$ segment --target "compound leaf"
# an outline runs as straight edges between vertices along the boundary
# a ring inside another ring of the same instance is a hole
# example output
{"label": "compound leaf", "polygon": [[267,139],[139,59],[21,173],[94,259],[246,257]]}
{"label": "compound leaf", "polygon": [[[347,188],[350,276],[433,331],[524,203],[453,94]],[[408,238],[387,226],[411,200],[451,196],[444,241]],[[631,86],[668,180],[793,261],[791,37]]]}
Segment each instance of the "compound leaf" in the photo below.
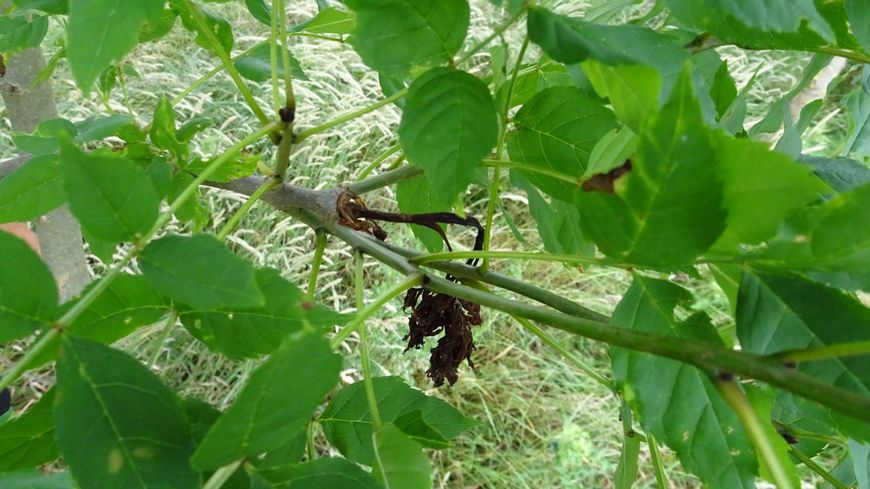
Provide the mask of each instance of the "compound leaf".
{"label": "compound leaf", "polygon": [[229,307],[255,307],[264,304],[264,297],[255,280],[254,268],[251,264],[233,254],[213,236],[198,234],[190,237],[170,235],[151,242],[140,254],[140,266],[145,277],[155,289],[174,300],[198,309],[209,309]]}
{"label": "compound leaf", "polygon": [[189,426],[179,401],[173,392],[142,364],[124,353],[91,341],[68,336],[63,341],[57,365],[57,390],[54,410],[58,446],[74,477],[82,489],[106,489],[153,488],[194,489],[200,487],[200,476],[191,468],[188,459],[193,449]]}
{"label": "compound leaf", "polygon": [[326,395],[337,383],[342,360],[340,356],[332,352],[328,342],[322,337],[311,331],[289,340],[254,371],[233,405],[220,417],[206,434],[191,460],[194,466],[200,470],[215,469],[236,460],[286,445],[302,428]]}
{"label": "compound leaf", "polygon": [[[384,423],[395,421],[418,410],[426,428],[420,430],[411,428],[422,426],[409,416],[402,425],[408,435],[427,446],[434,447],[443,446],[444,440],[451,440],[474,425],[474,421],[464,416],[447,403],[437,398],[427,396],[405,384],[399,377],[378,377],[373,379],[374,389],[380,415]],[[319,419],[329,442],[350,460],[369,465],[374,461],[372,442],[372,422],[363,384],[361,380],[342,389],[332,399]],[[433,430],[438,436],[431,436],[429,429]]]}
{"label": "compound leaf", "polygon": [[[593,149],[598,141],[617,126],[615,116],[597,100],[585,95],[577,88],[565,86],[557,86],[543,90],[526,102],[514,118],[516,129],[509,134],[508,151],[512,160],[571,176],[579,179],[585,172]],[[516,170],[524,177],[547,194],[565,201],[570,202],[577,185],[538,173]]]}
{"label": "compound leaf", "polygon": [[89,1],[75,0],[70,3],[67,54],[77,86],[86,93],[105,68],[118,61],[135,47],[139,40],[140,31],[146,23],[153,24],[159,21],[163,10],[164,0],[144,0],[133,2],[122,0],[93,0]]}
{"label": "compound leaf", "polygon": [[375,476],[383,485],[385,489],[428,489],[432,488],[431,475],[431,470],[428,459],[422,450],[422,446],[392,424],[386,424],[373,434],[373,450],[375,461],[373,472]]}
{"label": "compound leaf", "polygon": [[346,5],[356,13],[356,23],[350,41],[365,63],[376,71],[396,75],[407,75],[413,67],[430,67],[446,64],[461,47],[468,31],[470,12],[467,0],[346,0]]}
{"label": "compound leaf", "polygon": [[[756,469],[756,460],[749,441],[737,417],[720,395],[707,374],[689,365],[673,360],[612,347],[611,353],[616,383],[624,387],[643,427],[674,450],[685,468],[700,477],[708,488],[753,488]],[[675,307],[691,299],[691,294],[685,289],[666,281],[636,275],[633,283],[614,312],[613,325],[640,331],[721,342],[707,315],[698,313],[680,322],[675,315]]]}
{"label": "compound leaf", "polygon": [[498,132],[498,125],[494,102],[487,87],[483,82],[466,72],[445,68],[434,68],[415,80],[410,87],[399,131],[400,140],[408,159],[412,164],[422,167],[434,193],[442,204],[451,204],[456,195],[465,190],[472,180],[474,171],[495,145]]}
{"label": "compound leaf", "polygon": [[282,342],[292,334],[301,330],[306,315],[302,305],[304,301],[303,293],[295,286],[281,277],[277,271],[265,269],[255,271],[255,280],[265,299],[265,303],[261,307],[241,308],[182,311],[181,316],[182,322],[189,332],[213,349],[221,352],[232,358],[238,359],[271,353],[280,347]]}
{"label": "compound leaf", "polygon": [[64,143],[61,152],[61,164],[64,180],[64,186],[71,210],[90,235],[106,241],[117,242],[131,240],[145,234],[157,219],[159,202],[156,190],[147,175],[130,160],[103,155],[87,154],[71,144]]}

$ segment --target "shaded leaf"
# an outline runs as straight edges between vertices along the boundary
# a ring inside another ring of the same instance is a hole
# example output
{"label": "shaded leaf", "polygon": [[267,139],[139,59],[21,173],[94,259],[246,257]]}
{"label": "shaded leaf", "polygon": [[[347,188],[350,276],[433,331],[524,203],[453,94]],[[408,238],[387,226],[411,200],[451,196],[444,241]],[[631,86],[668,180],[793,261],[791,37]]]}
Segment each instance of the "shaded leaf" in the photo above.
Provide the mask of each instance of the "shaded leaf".
{"label": "shaded leaf", "polygon": [[866,53],[870,53],[870,4],[860,0],[845,0],[845,9],[847,13],[852,32]]}
{"label": "shaded leaf", "polygon": [[576,191],[575,197],[582,216],[581,225],[586,236],[594,240],[602,252],[616,259],[648,266],[668,268],[689,263],[713,244],[725,228],[726,213],[722,207],[723,189],[714,165],[715,151],[710,133],[705,129],[699,107],[693,94],[687,69],[663,110],[651,119],[640,135],[636,161],[632,160],[630,170],[614,182],[614,194],[598,191]]}
{"label": "shaded leaf", "polygon": [[230,308],[226,310],[188,310],[181,313],[182,322],[191,334],[206,343],[209,347],[235,359],[257,356],[270,353],[278,349],[286,338],[302,329],[305,316],[303,293],[295,286],[281,277],[278,272],[268,269],[255,271],[255,280],[265,299],[265,303],[261,306],[249,308]]}
{"label": "shaded leaf", "polygon": [[[793,349],[801,349],[870,339],[870,311],[855,299],[837,290],[802,279],[757,272],[744,272],[740,288],[736,319],[738,336],[743,349],[752,353],[771,354]],[[800,370],[823,381],[864,394],[870,394],[870,359],[865,356],[855,356],[806,363],[799,366]],[[854,437],[868,439],[870,432],[866,424],[832,411],[831,416],[836,427]]]}
{"label": "shaded leaf", "polygon": [[265,480],[275,489],[383,489],[372,476],[353,463],[341,458],[321,458],[302,464],[296,464],[258,470],[257,475]]}
{"label": "shaded leaf", "polygon": [[466,0],[346,0],[346,5],[356,13],[356,25],[352,33],[351,44],[367,65],[377,71],[397,75],[406,75],[415,67],[430,67],[446,64],[461,47],[469,26],[470,9]]}
{"label": "shaded leaf", "polygon": [[532,185],[516,172],[511,171],[511,179],[514,185],[524,190],[527,194],[529,211],[535,221],[538,232],[545,249],[550,253],[561,254],[592,255],[594,251],[594,247],[583,235],[579,224],[581,219],[579,211],[575,206],[553,198],[549,202]]}
{"label": "shaded leaf", "polygon": [[46,475],[38,470],[34,469],[24,471],[5,474],[0,474],[0,483],[4,489],[69,489],[75,487],[73,479],[67,471]]}
{"label": "shaded leaf", "polygon": [[304,426],[324,397],[337,383],[342,360],[340,356],[332,352],[328,342],[320,336],[309,332],[290,340],[255,370],[233,404],[215,423],[206,435],[191,460],[194,466],[201,470],[218,468],[235,460],[254,455],[287,444]]}
{"label": "shaded leaf", "polygon": [[375,476],[383,485],[385,489],[428,489],[432,487],[431,479],[431,469],[429,462],[420,445],[414,441],[392,424],[386,424],[373,434],[374,458],[373,472]]}
{"label": "shaded leaf", "polygon": [[356,17],[353,12],[349,12],[332,7],[327,7],[319,11],[313,18],[308,21],[293,27],[290,31],[302,31],[319,34],[337,34],[341,35],[350,34],[356,24]]}
{"label": "shaded leaf", "polygon": [[58,449],[55,440],[53,411],[54,393],[53,389],[43,395],[38,402],[17,418],[0,425],[0,473],[33,467],[55,460],[58,456]]}
{"label": "shaded leaf", "polygon": [[255,281],[253,268],[251,264],[236,256],[211,235],[198,234],[190,237],[167,236],[151,242],[140,254],[140,266],[146,279],[161,293],[177,301],[199,309],[207,309],[227,307],[254,307],[264,304],[264,297]]}
{"label": "shaded leaf", "polygon": [[45,264],[22,239],[0,230],[0,307],[0,343],[24,337],[54,320],[58,302],[58,291],[53,276]]}
{"label": "shaded leaf", "polygon": [[[749,441],[737,417],[720,395],[707,374],[690,365],[648,354],[612,347],[611,354],[616,383],[623,388],[645,431],[651,433],[674,450],[685,468],[699,477],[709,488],[753,488],[756,469],[756,460]],[[701,312],[681,321],[676,318],[675,307],[692,299],[689,291],[669,282],[635,275],[633,283],[614,312],[612,324],[634,330],[722,343],[708,317]]]}
{"label": "shaded leaf", "polygon": [[70,4],[69,14],[67,54],[77,86],[84,92],[88,92],[102,71],[112,63],[119,60],[137,45],[141,28],[147,23],[155,23],[159,21],[163,8],[164,0],[144,0],[133,2],[122,0],[94,0],[92,1],[75,1]]}
{"label": "shaded leaf", "polygon": [[92,235],[105,241],[118,242],[136,239],[148,232],[158,216],[159,199],[153,186],[143,171],[127,159],[85,153],[71,144],[64,144],[61,153],[61,164],[64,180],[64,186],[71,210],[82,225]]}
{"label": "shaded leaf", "polygon": [[[206,9],[202,8],[195,4],[191,3],[194,8],[198,9],[199,13],[203,18],[207,27],[215,37],[223,50],[228,53],[231,52],[234,44],[234,38],[231,25],[227,20]],[[175,10],[179,15],[182,21],[184,28],[191,32],[195,33],[195,41],[201,47],[210,51],[214,51],[214,47],[210,41],[199,29],[186,7],[180,6],[176,0],[169,0],[175,6]]]}
{"label": "shaded leaf", "polygon": [[263,0],[245,0],[245,4],[248,10],[255,19],[266,26],[271,27],[271,7]]}
{"label": "shaded leaf", "polygon": [[0,16],[0,52],[14,52],[39,46],[47,32],[49,23],[48,17],[39,15],[14,15]]}
{"label": "shaded leaf", "polygon": [[64,339],[57,364],[57,390],[54,410],[58,446],[74,477],[82,489],[118,489],[160,487],[171,487],[175,489],[198,488],[201,483],[199,475],[190,467],[188,460],[193,447],[188,424],[180,404],[174,393],[144,366],[124,353],[90,341],[68,336]]}
{"label": "shaded leaf", "polygon": [[[392,422],[403,416],[415,411],[421,411],[422,421],[441,436],[432,440],[432,444],[443,443],[443,439],[450,440],[472,427],[476,422],[464,416],[447,403],[437,398],[427,396],[405,384],[399,377],[375,377],[373,381],[380,416],[385,423]],[[350,460],[368,465],[373,463],[372,435],[372,423],[363,382],[359,381],[343,388],[334,396],[319,419],[329,442]],[[422,431],[414,431],[407,434],[420,440],[426,440],[427,429]],[[404,423],[406,429],[410,429],[414,423]]]}
{"label": "shaded leaf", "polygon": [[805,163],[813,169],[813,173],[826,183],[832,188],[838,192],[845,192],[859,186],[870,183],[870,169],[865,165],[853,160],[845,158],[835,158],[833,159],[821,157],[803,155],[797,160],[801,163]]}
{"label": "shaded leaf", "polygon": [[39,10],[49,14],[68,14],[68,0],[14,0],[13,3],[21,9],[30,9]]}
{"label": "shaded leaf", "polygon": [[494,103],[488,89],[484,83],[466,72],[444,68],[434,68],[415,80],[410,87],[399,131],[400,140],[406,156],[412,164],[422,167],[434,193],[442,205],[451,204],[456,195],[464,191],[472,180],[475,169],[496,144],[498,125]]}
{"label": "shaded leaf", "polygon": [[24,165],[0,180],[0,222],[30,221],[49,212],[63,204],[66,200],[63,188],[63,181],[59,158],[54,155],[46,155],[31,159]]}
{"label": "shaded leaf", "polygon": [[182,160],[188,151],[187,145],[181,142],[176,134],[176,125],[174,108],[169,98],[164,96],[159,99],[157,106],[155,110],[152,123],[150,127],[149,136],[153,144],[159,148],[167,150]]}
{"label": "shaded leaf", "polygon": [[870,155],[870,67],[865,66],[862,72],[861,83],[844,100],[849,116],[849,125],[847,139],[843,156],[853,155],[858,158]]}
{"label": "shaded leaf", "polygon": [[[582,94],[580,90],[572,87],[559,86],[543,90],[526,102],[514,118],[516,129],[510,133],[508,140],[508,150],[512,160],[579,178],[586,172],[591,153],[597,142],[611,130],[616,128],[615,116],[598,101]],[[517,170],[524,177],[547,194],[565,201],[571,201],[573,193],[577,186],[564,181],[536,173]]]}

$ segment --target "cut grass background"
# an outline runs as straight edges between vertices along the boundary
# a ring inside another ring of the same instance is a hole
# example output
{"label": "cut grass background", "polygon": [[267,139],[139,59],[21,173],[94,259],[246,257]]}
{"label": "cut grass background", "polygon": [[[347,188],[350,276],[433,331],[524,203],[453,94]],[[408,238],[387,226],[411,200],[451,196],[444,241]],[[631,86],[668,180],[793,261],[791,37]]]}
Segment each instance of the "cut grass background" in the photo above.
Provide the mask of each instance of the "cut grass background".
{"label": "cut grass background", "polygon": [[[412,385],[443,398],[481,424],[458,439],[453,448],[433,453],[438,488],[611,488],[622,439],[618,399],[505,315],[484,309],[484,324],[475,331],[477,371],[462,367],[459,384],[433,391],[424,374],[428,364],[428,348],[403,354],[407,319],[396,299],[369,324],[376,375],[401,375]],[[377,79],[346,44],[294,36],[292,50],[311,80],[294,84],[299,103],[296,128],[306,129],[382,97]],[[231,403],[257,362],[233,362],[210,352],[176,324],[163,344],[159,341],[164,325],[140,329],[120,345],[144,361],[157,352],[156,372],[184,395],[198,397],[222,408]],[[401,112],[391,105],[316,136],[295,149],[290,168],[291,182],[304,187],[331,187],[350,180],[394,143]],[[217,59],[195,45],[190,34],[178,26],[163,40],[141,46],[124,61],[140,75],[126,78],[126,94],[119,88],[113,92],[107,106],[120,114],[131,110],[140,123],[148,123],[159,96],[175,96],[218,63]],[[306,283],[313,254],[313,234],[305,225],[259,203],[228,239],[234,250],[260,266],[273,267],[302,288]],[[194,152],[204,157],[217,153],[258,127],[227,75],[217,75],[177,105],[179,123],[202,114],[217,122],[194,141]],[[495,262],[496,270],[524,279],[608,314],[628,287],[630,278],[624,271],[592,267],[582,270],[556,264]],[[724,47],[721,51],[741,88],[758,69],[757,80],[750,91],[748,128],[763,115],[770,103],[793,87],[810,55],[800,53],[752,52]],[[351,249],[331,239],[318,282],[316,300],[343,312],[352,312]],[[541,249],[523,192],[503,186],[502,203],[529,244],[518,243],[504,220],[496,217],[492,249]],[[805,148],[820,154],[833,154],[844,137],[846,123],[837,97],[832,97],[810,127]],[[85,98],[74,86],[64,60],[53,78],[61,116],[75,121],[108,111],[95,94]],[[268,36],[267,29],[253,20],[239,2],[207,6],[227,17],[234,29],[237,53]],[[602,374],[609,376],[609,360],[605,346],[552,329],[549,333]],[[560,2],[562,11],[577,14],[589,12],[602,21],[628,16],[639,11],[631,2]],[[244,200],[242,196],[204,190],[202,198],[213,215],[206,228],[215,232]],[[720,325],[727,328],[727,301],[711,281],[694,281],[698,306],[710,312]],[[473,24],[468,45],[487,36],[501,18],[486,1],[473,0]],[[375,297],[398,281],[398,275],[370,260],[366,265],[366,298]],[[30,373],[16,401],[38,396],[51,382],[50,371]],[[700,487],[696,478],[684,474],[670,452],[663,450],[672,487]],[[346,359],[343,385],[360,379],[354,337],[343,346]],[[370,207],[395,211],[394,191],[388,189],[364,196]],[[484,189],[474,189],[466,198],[468,213],[483,217],[487,197]],[[304,20],[316,12],[315,2],[288,2],[291,22]],[[386,224],[392,242],[419,248],[406,227]],[[645,445],[637,487],[655,487]],[[0,120],[0,157],[13,154],[6,119]],[[6,345],[0,368],[21,354],[22,344]],[[272,95],[267,84],[254,87],[255,96],[265,109]],[[472,71],[486,73],[487,49],[471,59]],[[512,29],[504,38],[514,56],[523,29]],[[61,31],[55,25],[46,44],[47,57],[55,53]],[[461,243],[471,243],[471,235],[461,230],[449,230]],[[321,435],[317,443],[323,453],[330,450]],[[105,267],[94,257],[94,272],[100,273]],[[184,231],[175,222],[169,231]]]}

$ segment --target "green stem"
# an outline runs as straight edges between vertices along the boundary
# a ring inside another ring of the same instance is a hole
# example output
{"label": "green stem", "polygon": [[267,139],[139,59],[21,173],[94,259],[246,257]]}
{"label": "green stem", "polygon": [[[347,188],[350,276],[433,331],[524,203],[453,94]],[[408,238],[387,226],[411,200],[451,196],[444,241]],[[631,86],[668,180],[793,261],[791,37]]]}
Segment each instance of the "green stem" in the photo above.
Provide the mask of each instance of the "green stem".
{"label": "green stem", "polygon": [[850,489],[848,486],[840,481],[824,468],[816,463],[808,456],[802,452],[796,447],[793,445],[789,445],[789,451],[792,455],[803,463],[809,468],[829,483],[836,489]]}
{"label": "green stem", "polygon": [[[520,49],[509,84],[507,89],[506,98],[501,115],[501,124],[496,149],[496,159],[499,160],[503,159],[508,123],[508,117],[511,105],[511,101],[522,62],[529,44],[529,38],[527,34]],[[501,176],[501,166],[495,166],[493,173],[485,222],[484,231],[483,251],[490,251],[492,228],[496,205],[499,200],[499,191]],[[483,273],[487,273],[489,266],[489,257],[484,257],[479,269]]]}
{"label": "green stem", "polygon": [[750,404],[738,383],[733,380],[716,380],[716,387],[737,415],[761,458],[766,464],[776,486],[780,489],[796,489],[789,478],[786,470],[777,454],[773,444],[773,440],[769,439],[761,421]]}
{"label": "green stem", "polygon": [[242,464],[242,460],[237,460],[215,471],[203,487],[203,489],[220,489],[230,478],[240,466]]}
{"label": "green stem", "polygon": [[284,126],[281,132],[281,138],[278,147],[274,172],[273,175],[283,181],[289,168],[292,146],[294,142],[293,133],[293,123],[282,123]]}
{"label": "green stem", "polygon": [[290,37],[308,37],[322,40],[326,40],[336,42],[343,44],[345,43],[345,39],[327,36],[312,33],[304,32],[303,30],[298,32],[292,32],[287,35]]}
{"label": "green stem", "polygon": [[[186,97],[216,75],[225,70],[225,65],[221,64],[196,80],[183,91],[173,98],[171,102],[172,106],[176,106]],[[231,59],[234,62],[251,53],[257,46],[256,44]]]}
{"label": "green stem", "polygon": [[[375,432],[379,429],[382,424],[374,389],[371,368],[366,322],[362,321],[359,326],[360,346],[360,352],[364,385],[373,425]],[[355,252],[355,291],[357,311],[362,311],[364,307],[364,259],[361,253]]]}
{"label": "green stem", "polygon": [[274,178],[270,178],[264,182],[261,186],[257,188],[238,210],[232,215],[218,233],[217,239],[223,241],[236,227],[244,216],[248,214],[258,200],[264,195],[276,187],[280,185],[280,181]]}
{"label": "green stem", "polygon": [[582,179],[567,174],[546,168],[517,162],[507,161],[496,159],[485,159],[483,162],[484,166],[499,168],[511,168],[542,175],[561,180],[579,187],[582,183]]}
{"label": "green stem", "polygon": [[823,47],[816,48],[816,51],[821,53],[828,54],[845,58],[865,64],[870,64],[870,56],[855,51],[832,47],[823,46]]}
{"label": "green stem", "polygon": [[469,59],[475,54],[480,51],[492,41],[503,34],[506,31],[525,14],[527,8],[523,8],[507,21],[496,29],[487,37],[474,46],[467,52],[455,61],[455,65],[460,65]]}
{"label": "green stem", "polygon": [[353,331],[357,330],[364,321],[379,310],[385,304],[408,289],[420,285],[424,274],[414,274],[379,297],[375,301],[365,308],[357,312],[355,318],[336,334],[331,341],[331,346],[336,349]]}
{"label": "green stem", "polygon": [[530,321],[524,318],[516,316],[511,316],[518,322],[528,331],[540,338],[543,342],[557,351],[570,363],[585,373],[598,383],[612,392],[614,391],[613,383],[606,378],[556,341],[553,337],[549,335]]}
{"label": "green stem", "polygon": [[371,172],[380,167],[381,164],[388,158],[402,149],[401,145],[394,145],[388,149],[383,153],[376,158],[357,176],[356,181],[363,181]]}
{"label": "green stem", "polygon": [[439,252],[412,258],[409,261],[416,264],[421,265],[433,262],[457,259],[479,258],[502,259],[515,259],[531,261],[541,261],[571,263],[577,263],[589,265],[601,265],[600,261],[594,258],[582,257],[574,255],[552,254],[532,252],[490,251],[458,251],[454,252]]}
{"label": "green stem", "polygon": [[646,439],[649,449],[651,461],[654,471],[654,473],[659,489],[668,489],[668,483],[665,469],[658,446],[658,444],[654,436],[650,433],[646,433]]}
{"label": "green stem", "polygon": [[267,124],[271,121],[262,110],[236,69],[228,53],[226,52],[214,33],[208,26],[198,6],[193,4],[191,0],[181,0],[196,25],[198,30],[210,44],[211,48],[220,59],[225,69],[233,80],[246,102],[261,124]]}
{"label": "green stem", "polygon": [[178,316],[174,309],[171,309],[162,329],[161,333],[156,342],[155,347],[149,359],[148,364],[151,368],[155,367],[158,358],[163,347],[174,327]]}
{"label": "green stem", "polygon": [[306,432],[306,436],[307,440],[306,443],[309,463],[317,458],[317,453],[315,443],[315,435],[314,431],[316,422],[312,419],[313,420],[309,420]]}
{"label": "green stem", "polygon": [[292,75],[287,33],[286,29],[284,0],[273,0],[277,5],[280,13],[281,22],[279,23],[278,34],[280,38],[282,47],[281,54],[282,64],[284,71],[285,93],[285,102],[284,107],[292,109],[295,113],[296,104],[292,81]]}
{"label": "green stem", "polygon": [[344,115],[320,125],[301,132],[297,135],[295,141],[297,144],[314,135],[328,130],[342,124],[379,109],[400,99],[407,94],[407,89],[403,89],[389,97],[383,99],[375,103]]}
{"label": "green stem", "polygon": [[859,342],[844,343],[828,345],[823,347],[786,351],[773,355],[782,362],[795,362],[793,363],[812,361],[827,360],[842,357],[864,355],[870,355],[870,341],[861,341]]}
{"label": "green stem", "polygon": [[29,348],[23,357],[16,363],[12,367],[0,380],[0,390],[9,386],[19,378],[27,369],[30,364],[49,346],[54,343],[54,340],[60,335],[60,329],[52,328],[47,331],[32,345]]}
{"label": "green stem", "polygon": [[319,229],[315,231],[315,251],[312,263],[312,267],[307,286],[306,300],[310,302],[314,302],[317,281],[322,264],[326,244],[327,240],[325,231]]}
{"label": "green stem", "polygon": [[279,1],[272,1],[271,18],[270,51],[271,84],[273,103],[273,107],[277,112],[282,106],[280,96],[280,92],[278,72],[278,55],[279,43],[278,24],[283,22],[284,17],[283,13],[279,9]]}

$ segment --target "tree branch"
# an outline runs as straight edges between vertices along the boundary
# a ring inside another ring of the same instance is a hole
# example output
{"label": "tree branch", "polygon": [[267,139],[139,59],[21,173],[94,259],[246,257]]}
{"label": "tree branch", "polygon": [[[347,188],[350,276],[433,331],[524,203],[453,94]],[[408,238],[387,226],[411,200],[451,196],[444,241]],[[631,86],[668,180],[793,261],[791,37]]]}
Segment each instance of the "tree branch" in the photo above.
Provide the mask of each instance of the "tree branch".
{"label": "tree branch", "polygon": [[[466,276],[495,285],[504,284],[517,293],[537,300],[544,299],[559,311],[530,305],[428,274],[407,259],[412,252],[401,253],[377,240],[339,224],[337,220],[337,198],[345,189],[308,190],[286,184],[266,194],[262,199],[279,209],[295,216],[316,229],[322,229],[386,265],[408,276],[425,275],[427,288],[513,315],[542,323],[571,333],[617,346],[677,360],[694,366],[713,376],[735,374],[760,380],[837,410],[864,421],[870,421],[870,398],[823,382],[795,369],[784,366],[777,359],[724,348],[708,343],[637,331],[609,324],[605,317],[565,300],[557,300],[544,291],[535,291],[535,287],[528,284],[520,284],[492,273],[478,275],[476,269],[469,267],[470,271],[452,264],[432,263],[459,272],[456,276]],[[214,187],[222,188],[249,195],[259,187],[265,177],[250,177],[224,184],[208,184]],[[582,313],[577,315],[567,314],[561,310]],[[583,317],[597,315],[599,320]]]}

